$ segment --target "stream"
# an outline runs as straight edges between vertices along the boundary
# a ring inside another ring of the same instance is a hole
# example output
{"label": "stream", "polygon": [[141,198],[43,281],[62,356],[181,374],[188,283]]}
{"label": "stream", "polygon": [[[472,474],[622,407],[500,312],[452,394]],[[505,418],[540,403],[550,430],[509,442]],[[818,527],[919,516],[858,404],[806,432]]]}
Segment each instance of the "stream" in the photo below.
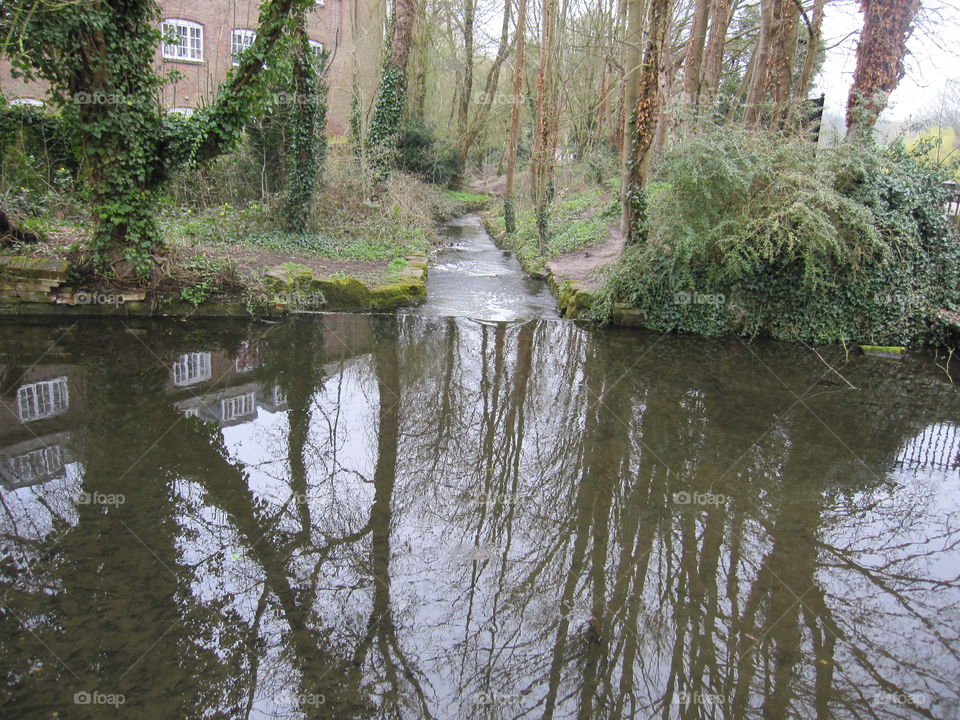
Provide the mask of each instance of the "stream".
{"label": "stream", "polygon": [[319,314],[270,322],[225,320],[9,319],[0,324],[0,717],[9,718],[273,719],[718,718],[960,718],[960,395],[931,357],[917,352],[896,363],[820,349],[849,385],[806,348],[781,343],[672,336],[559,321],[544,283],[526,279],[512,255],[496,249],[472,215],[450,225],[451,243],[430,267],[430,301],[405,315]]}
{"label": "stream", "polygon": [[545,281],[528,277],[512,252],[499,249],[484,228],[481,220],[475,213],[447,222],[444,231],[447,242],[438,252],[429,270],[426,302],[409,311],[419,315],[444,316],[464,316],[487,321],[507,321],[537,318],[558,318],[556,303]]}

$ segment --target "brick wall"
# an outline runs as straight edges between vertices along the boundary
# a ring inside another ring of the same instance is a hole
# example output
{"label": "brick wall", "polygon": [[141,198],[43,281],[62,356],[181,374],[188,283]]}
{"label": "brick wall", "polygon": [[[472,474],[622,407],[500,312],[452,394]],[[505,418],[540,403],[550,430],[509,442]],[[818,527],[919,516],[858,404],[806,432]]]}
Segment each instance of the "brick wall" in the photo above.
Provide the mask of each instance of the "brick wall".
{"label": "brick wall", "polygon": [[[327,77],[330,87],[328,115],[328,132],[335,135],[344,134],[347,130],[351,101],[353,75],[356,70],[366,105],[374,93],[381,50],[381,39],[385,5],[384,0],[325,0],[324,4],[317,4],[308,12],[308,35],[312,40],[323,44],[331,53]],[[203,27],[203,57],[200,61],[164,59],[160,47],[156,56],[157,67],[165,74],[175,69],[184,77],[165,86],[162,93],[162,103],[169,108],[197,108],[215,98],[216,89],[232,66],[231,39],[233,29],[256,29],[259,10],[259,0],[159,0],[162,17],[190,21]],[[47,87],[41,83],[28,83],[11,77],[9,60],[0,58],[0,87],[8,100],[22,99],[45,100]]]}

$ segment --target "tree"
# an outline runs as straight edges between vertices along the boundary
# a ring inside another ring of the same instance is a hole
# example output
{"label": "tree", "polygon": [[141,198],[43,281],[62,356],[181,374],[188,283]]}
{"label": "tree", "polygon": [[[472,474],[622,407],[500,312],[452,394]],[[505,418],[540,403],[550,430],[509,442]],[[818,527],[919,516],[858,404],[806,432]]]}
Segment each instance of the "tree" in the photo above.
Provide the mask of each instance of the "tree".
{"label": "tree", "polygon": [[261,4],[257,37],[220,88],[215,102],[188,118],[166,116],[156,101],[157,92],[167,79],[154,68],[154,58],[161,39],[159,10],[154,0],[131,0],[93,3],[70,2],[53,4],[46,0],[27,0],[13,4],[6,0],[0,6],[0,52],[10,57],[15,71],[29,78],[40,77],[49,84],[52,103],[61,109],[65,129],[83,163],[95,227],[93,245],[99,266],[111,266],[119,274],[147,273],[162,243],[155,220],[156,197],[176,170],[208,160],[236,146],[244,126],[256,110],[262,85],[258,78],[293,14],[313,5],[312,0],[267,0]]}
{"label": "tree", "polygon": [[627,0],[626,11],[627,15],[624,42],[624,69],[623,106],[625,118],[623,124],[621,196],[622,217],[621,222],[621,230],[626,235],[629,231],[628,197],[631,190],[634,127],[631,122],[631,114],[637,105],[640,73],[643,60],[643,47],[642,43],[646,11],[646,0]]}
{"label": "tree", "polygon": [[636,102],[633,107],[628,125],[631,131],[629,139],[624,188],[622,195],[622,209],[621,228],[628,241],[636,242],[639,238],[645,213],[643,193],[649,174],[649,153],[657,123],[660,107],[660,93],[659,80],[663,50],[670,18],[671,0],[650,0],[649,27]]}
{"label": "tree", "polygon": [[506,163],[506,178],[504,198],[504,216],[506,233],[514,233],[516,229],[516,222],[513,201],[513,195],[519,135],[521,107],[520,98],[523,92],[524,78],[525,44],[526,22],[526,0],[518,0],[518,13],[515,34],[515,51],[513,81],[513,90]]}
{"label": "tree", "polygon": [[864,16],[864,23],[857,49],[857,62],[847,104],[846,120],[849,138],[869,134],[888,102],[889,95],[897,86],[904,75],[904,59],[907,53],[906,42],[912,32],[914,21],[920,8],[920,0],[861,0],[861,6]]}
{"label": "tree", "polygon": [[531,190],[538,231],[541,254],[544,253],[548,237],[548,211],[550,200],[550,186],[552,181],[553,153],[551,126],[554,122],[553,98],[554,94],[553,60],[555,39],[556,9],[556,0],[542,0],[541,39],[540,52],[536,82],[535,123],[533,136],[531,166]]}
{"label": "tree", "polygon": [[394,0],[391,28],[382,68],[377,100],[367,137],[367,145],[378,168],[381,179],[386,179],[395,156],[401,123],[404,115],[407,81],[406,74],[416,16],[416,0]]}
{"label": "tree", "polygon": [[724,54],[727,33],[733,18],[735,4],[730,0],[713,0],[710,11],[711,19],[704,59],[703,76],[701,84],[701,91],[700,106],[711,108],[719,92],[720,81],[723,68]]}
{"label": "tree", "polygon": [[318,59],[314,57],[306,30],[305,12],[301,11],[296,15],[291,56],[294,104],[291,128],[291,157],[289,163],[284,215],[288,231],[303,234],[307,229],[314,193],[323,176],[326,147],[325,125],[327,87],[322,75],[328,56],[325,50]]}
{"label": "tree", "polygon": [[[465,76],[464,91],[461,97],[461,111],[458,124],[458,134],[459,176],[465,171],[470,150],[481,131],[485,127],[490,109],[496,97],[501,69],[510,52],[509,34],[512,0],[504,0],[504,6],[502,26],[497,53],[489,69],[484,84],[484,89],[472,118],[469,112],[473,80],[473,57],[473,32],[471,28],[469,43],[471,49],[469,59],[466,60],[470,69]],[[463,177],[457,177],[456,181],[459,185]],[[465,81],[469,76],[469,82]]]}
{"label": "tree", "polygon": [[709,0],[694,0],[693,21],[686,47],[684,71],[684,93],[687,104],[695,111],[698,107],[701,88],[704,50],[707,34],[710,5]]}

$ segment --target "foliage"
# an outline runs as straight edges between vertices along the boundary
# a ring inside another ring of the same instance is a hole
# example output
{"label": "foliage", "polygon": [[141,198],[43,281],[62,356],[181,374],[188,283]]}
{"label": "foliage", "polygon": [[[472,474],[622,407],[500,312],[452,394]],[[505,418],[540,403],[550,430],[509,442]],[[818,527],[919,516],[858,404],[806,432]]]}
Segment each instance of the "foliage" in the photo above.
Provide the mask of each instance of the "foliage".
{"label": "foliage", "polygon": [[397,140],[397,167],[405,172],[413,174],[428,182],[447,187],[459,175],[461,168],[458,152],[453,145],[438,138],[433,130],[420,119],[410,119],[401,126]]}
{"label": "foliage", "polygon": [[246,120],[256,111],[261,88],[256,79],[261,69],[272,57],[274,44],[282,34],[291,12],[312,4],[307,0],[268,0],[262,4],[257,38],[219,91],[216,102],[188,118],[164,115],[155,98],[166,79],[152,68],[161,37],[159,10],[154,0],[129,0],[123,3],[66,3],[51,7],[38,0],[20,3],[14,12],[0,14],[0,50],[11,57],[14,71],[29,78],[39,77],[49,82],[51,103],[59,109],[73,150],[82,161],[87,199],[93,210],[96,231],[93,244],[101,267],[123,256],[143,274],[149,270],[153,254],[161,244],[154,217],[155,203],[174,170],[208,160],[236,145]]}
{"label": "foliage", "polygon": [[[517,253],[522,263],[529,269],[541,269],[546,261],[564,254],[600,243],[609,236],[611,227],[619,216],[618,202],[609,191],[592,183],[585,186],[575,183],[563,183],[551,208],[548,218],[546,246],[541,250],[536,214],[530,206],[521,207],[516,201],[510,206],[516,213],[517,229],[515,233],[505,234],[502,245]],[[498,214],[490,219],[495,232],[506,232],[505,208],[500,206]],[[580,165],[571,172],[581,178],[589,176]]]}
{"label": "foliage", "polygon": [[377,99],[365,142],[367,154],[377,169],[379,179],[385,180],[397,162],[399,134],[405,104],[406,92],[404,72],[392,64],[388,45],[383,65]]}
{"label": "foliage", "polygon": [[290,154],[293,161],[289,164],[286,194],[284,201],[284,215],[289,232],[300,233],[306,232],[316,188],[322,181],[326,150],[326,138],[327,86],[321,75],[328,58],[328,52],[324,51],[319,59],[315,60],[303,25],[304,21],[302,14],[298,19],[298,26],[292,51],[292,82],[294,105],[292,121],[290,125]]}
{"label": "foliage", "polygon": [[901,146],[884,149],[860,143],[813,151],[811,144],[774,135],[728,129],[692,138],[662,156],[644,196],[648,207],[645,242],[628,249],[600,298],[598,315],[608,317],[615,302],[626,301],[639,311],[646,326],[660,331],[678,330],[706,334],[768,334],[781,339],[826,342],[858,341],[879,344],[908,344],[927,333],[929,320],[939,308],[955,309],[960,301],[960,244],[948,228],[944,214],[943,172],[925,165]]}

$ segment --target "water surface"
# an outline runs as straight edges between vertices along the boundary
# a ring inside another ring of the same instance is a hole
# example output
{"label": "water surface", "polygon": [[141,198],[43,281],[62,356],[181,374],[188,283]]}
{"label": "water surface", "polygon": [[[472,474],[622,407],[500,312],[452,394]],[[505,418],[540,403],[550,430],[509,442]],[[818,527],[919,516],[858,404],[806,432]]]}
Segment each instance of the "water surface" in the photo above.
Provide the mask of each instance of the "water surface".
{"label": "water surface", "polygon": [[807,350],[779,344],[712,341],[590,328],[559,321],[493,322],[454,318],[331,314],[270,324],[86,322],[0,324],[0,668],[0,714],[5,718],[794,718],[956,718],[960,626],[958,480],[960,399],[943,372],[921,357],[897,364],[854,356],[842,370],[852,390]]}
{"label": "water surface", "polygon": [[447,242],[435,255],[429,267],[427,290],[428,300],[411,311],[419,315],[463,316],[487,320],[509,320],[558,317],[555,301],[545,281],[528,276],[512,252],[499,249],[486,231],[478,215],[470,214],[444,224],[444,232]]}

